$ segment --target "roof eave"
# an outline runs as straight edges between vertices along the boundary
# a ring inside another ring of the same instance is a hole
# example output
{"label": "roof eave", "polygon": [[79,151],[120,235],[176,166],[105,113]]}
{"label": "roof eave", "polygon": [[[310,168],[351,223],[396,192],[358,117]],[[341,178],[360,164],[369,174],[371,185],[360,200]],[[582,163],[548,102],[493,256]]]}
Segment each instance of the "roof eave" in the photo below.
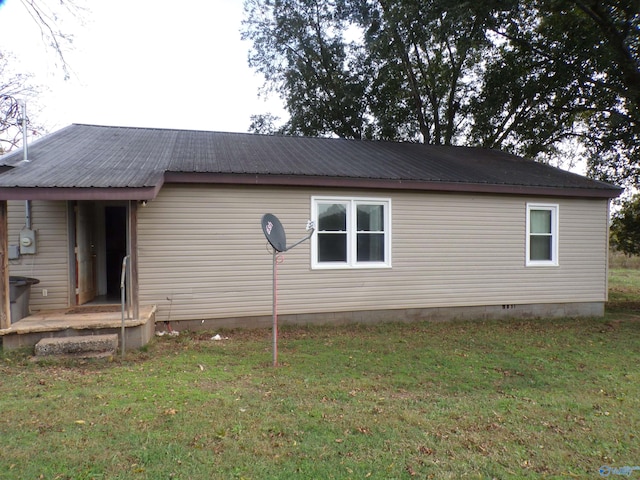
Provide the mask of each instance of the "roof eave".
{"label": "roof eave", "polygon": [[486,193],[520,195],[611,199],[617,197],[622,193],[623,189],[615,187],[598,189],[594,188],[567,188],[539,186],[511,185],[480,183],[447,182],[429,181],[334,177],[318,176],[243,174],[211,173],[192,172],[167,172],[164,179],[165,183],[198,183],[283,186],[357,188],[395,190],[409,190],[472,193]]}
{"label": "roof eave", "polygon": [[240,174],[188,172],[166,172],[163,180],[152,186],[132,187],[0,187],[0,200],[153,200],[158,194],[164,183],[198,183],[246,185],[352,188],[394,190],[433,191],[467,193],[488,193],[499,194],[610,199],[618,197],[623,190],[615,187],[598,189],[592,188],[569,188],[452,182],[358,178],[290,175]]}
{"label": "roof eave", "polygon": [[156,197],[162,185],[159,184],[155,186],[141,187],[123,187],[111,188],[107,187],[75,188],[49,187],[0,187],[0,200],[141,200],[151,200]]}

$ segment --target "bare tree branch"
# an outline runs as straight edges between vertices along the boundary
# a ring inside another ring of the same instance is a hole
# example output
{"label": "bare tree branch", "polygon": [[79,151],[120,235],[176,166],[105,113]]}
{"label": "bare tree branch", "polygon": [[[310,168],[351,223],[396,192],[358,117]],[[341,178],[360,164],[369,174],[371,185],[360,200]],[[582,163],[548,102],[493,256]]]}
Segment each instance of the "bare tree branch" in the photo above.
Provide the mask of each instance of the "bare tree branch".
{"label": "bare tree branch", "polygon": [[59,24],[62,12],[66,12],[71,17],[77,19],[81,19],[83,9],[74,2],[67,0],[59,0],[58,4],[60,13],[50,7],[44,2],[40,2],[36,0],[21,0],[22,4],[40,30],[41,37],[45,46],[53,50],[60,63],[59,65],[63,72],[65,80],[70,78],[71,69],[65,55],[66,50],[70,47],[73,42],[73,35],[62,31],[59,26]]}

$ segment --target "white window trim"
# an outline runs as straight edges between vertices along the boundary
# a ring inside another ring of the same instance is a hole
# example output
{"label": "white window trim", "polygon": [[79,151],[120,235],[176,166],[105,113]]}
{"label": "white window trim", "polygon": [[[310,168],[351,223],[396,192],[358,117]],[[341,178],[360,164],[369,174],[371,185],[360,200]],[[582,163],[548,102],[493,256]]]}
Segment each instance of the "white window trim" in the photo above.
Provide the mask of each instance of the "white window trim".
{"label": "white window trim", "polygon": [[[535,203],[527,203],[526,208],[526,266],[559,266],[559,258],[558,254],[559,248],[559,204]],[[531,210],[546,210],[551,212],[551,233],[552,241],[551,250],[552,260],[530,260],[530,241],[531,237],[530,226]]]}
{"label": "white window trim", "polygon": [[[318,248],[317,233],[312,237],[311,246],[311,269],[358,269],[391,268],[391,244],[392,240],[391,223],[391,198],[353,197],[316,196],[311,196],[311,217],[318,228],[318,203],[342,203],[347,205],[347,262],[317,262]],[[384,262],[357,262],[357,237],[356,208],[357,204],[378,205],[383,205],[385,209],[384,223],[385,241]]]}

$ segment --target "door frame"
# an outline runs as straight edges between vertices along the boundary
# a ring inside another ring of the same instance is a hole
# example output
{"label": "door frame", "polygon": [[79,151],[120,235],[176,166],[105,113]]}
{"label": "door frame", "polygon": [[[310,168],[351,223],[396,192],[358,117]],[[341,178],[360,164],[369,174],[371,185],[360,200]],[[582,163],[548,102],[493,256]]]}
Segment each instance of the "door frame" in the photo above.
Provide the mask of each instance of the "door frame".
{"label": "door frame", "polygon": [[[126,207],[126,248],[129,261],[128,276],[129,280],[126,293],[131,305],[134,318],[138,318],[139,310],[138,265],[137,229],[138,201],[133,200],[129,200],[124,203],[118,202],[112,202]],[[77,306],[77,275],[76,256],[75,249],[77,229],[76,224],[76,206],[78,202],[86,202],[96,204],[107,204],[112,203],[107,201],[79,200],[67,201],[67,224],[68,246],[68,280],[69,288],[68,303],[69,307]]]}

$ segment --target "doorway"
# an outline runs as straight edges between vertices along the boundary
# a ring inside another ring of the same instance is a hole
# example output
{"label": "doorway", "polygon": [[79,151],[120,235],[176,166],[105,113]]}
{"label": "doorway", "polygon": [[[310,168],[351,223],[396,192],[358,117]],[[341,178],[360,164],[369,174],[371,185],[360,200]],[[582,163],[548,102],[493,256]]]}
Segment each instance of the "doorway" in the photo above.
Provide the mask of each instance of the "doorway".
{"label": "doorway", "polygon": [[98,304],[120,303],[120,288],[122,261],[127,252],[127,205],[123,203],[89,202],[76,202],[74,209],[75,217],[75,230],[75,305]]}
{"label": "doorway", "polygon": [[106,263],[105,270],[106,292],[107,300],[120,299],[120,288],[122,264],[123,259],[127,254],[127,214],[125,206],[106,206],[104,210],[105,236],[105,259]]}

